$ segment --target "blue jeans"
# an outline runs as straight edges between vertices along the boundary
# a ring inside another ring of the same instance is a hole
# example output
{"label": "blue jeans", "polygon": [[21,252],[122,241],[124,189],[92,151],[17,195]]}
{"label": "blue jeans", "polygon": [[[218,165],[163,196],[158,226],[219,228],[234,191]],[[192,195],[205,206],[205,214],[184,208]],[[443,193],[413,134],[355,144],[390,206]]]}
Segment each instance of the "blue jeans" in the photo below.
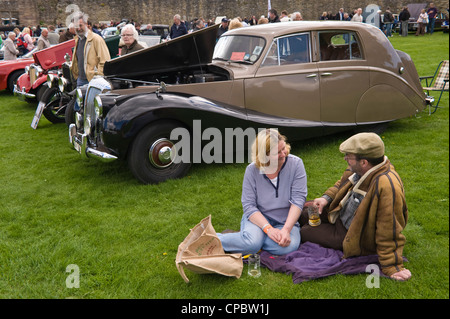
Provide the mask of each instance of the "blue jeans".
{"label": "blue jeans", "polygon": [[[298,225],[295,225],[290,232],[290,236],[291,242],[289,246],[285,247],[280,246],[266,235],[263,230],[254,224],[243,215],[241,222],[241,228],[239,233],[229,233],[225,234],[217,233],[218,237],[221,241],[224,251],[231,253],[242,253],[243,255],[256,253],[261,249],[262,249],[274,255],[283,255],[297,250],[300,244],[300,230]],[[276,228],[281,229],[284,225],[271,222],[272,226]]]}
{"label": "blue jeans", "polygon": [[385,24],[386,30],[385,28],[386,36],[388,37],[392,36],[392,23],[387,23]]}
{"label": "blue jeans", "polygon": [[77,87],[83,86],[84,85],[89,84],[89,81],[87,79],[83,79],[77,78]]}
{"label": "blue jeans", "polygon": [[427,32],[431,34],[434,32],[435,20],[437,19],[433,18],[429,18],[429,24],[428,22]]}

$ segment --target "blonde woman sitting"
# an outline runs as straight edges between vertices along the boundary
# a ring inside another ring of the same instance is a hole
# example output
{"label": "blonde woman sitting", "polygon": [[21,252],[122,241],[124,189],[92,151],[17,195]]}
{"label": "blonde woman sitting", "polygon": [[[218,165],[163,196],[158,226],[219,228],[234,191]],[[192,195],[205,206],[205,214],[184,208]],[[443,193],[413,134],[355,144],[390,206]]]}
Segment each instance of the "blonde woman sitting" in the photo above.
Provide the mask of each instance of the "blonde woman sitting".
{"label": "blonde woman sitting", "polygon": [[307,179],[305,170],[302,160],[298,157],[290,154],[290,145],[286,143],[286,137],[280,134],[275,129],[267,129],[259,133],[252,147],[252,163],[246,169],[243,182],[242,197],[243,213],[240,232],[236,233],[223,233],[218,235],[226,252],[247,254],[256,253],[261,249],[275,255],[282,255],[297,250],[300,244],[300,236],[298,220],[307,196]]}

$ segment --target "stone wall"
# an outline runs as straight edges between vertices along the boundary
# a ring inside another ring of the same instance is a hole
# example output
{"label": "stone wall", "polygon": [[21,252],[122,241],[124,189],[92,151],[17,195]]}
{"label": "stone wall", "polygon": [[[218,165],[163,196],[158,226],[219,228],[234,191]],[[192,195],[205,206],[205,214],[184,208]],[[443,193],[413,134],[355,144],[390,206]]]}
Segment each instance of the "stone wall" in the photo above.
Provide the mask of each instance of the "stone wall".
{"label": "stone wall", "polygon": [[[123,18],[132,19],[138,22],[154,24],[158,23],[171,24],[173,15],[178,13],[186,20],[191,20],[198,17],[202,17],[206,19],[213,19],[217,16],[226,16],[230,18],[238,16],[244,17],[254,15],[258,16],[267,15],[267,0],[261,0],[161,0],[47,0],[30,0],[10,1],[0,0],[0,10],[2,17],[13,8],[15,12],[19,12],[19,18],[22,25],[27,25],[65,23],[68,16],[72,13],[71,8],[66,13],[66,9],[70,5],[76,4],[81,10],[89,15],[90,20],[94,22],[115,20],[119,21]],[[364,8],[370,4],[376,4],[383,10],[389,6],[394,13],[399,12],[401,7],[409,3],[426,3],[412,0],[403,1],[395,0],[320,0],[316,1],[306,0],[271,0],[272,7],[280,11],[285,9],[289,12],[300,11],[305,20],[317,20],[323,11],[337,12],[341,6],[347,11],[360,7]],[[448,7],[448,1],[444,0],[433,1],[439,10],[445,12]]]}

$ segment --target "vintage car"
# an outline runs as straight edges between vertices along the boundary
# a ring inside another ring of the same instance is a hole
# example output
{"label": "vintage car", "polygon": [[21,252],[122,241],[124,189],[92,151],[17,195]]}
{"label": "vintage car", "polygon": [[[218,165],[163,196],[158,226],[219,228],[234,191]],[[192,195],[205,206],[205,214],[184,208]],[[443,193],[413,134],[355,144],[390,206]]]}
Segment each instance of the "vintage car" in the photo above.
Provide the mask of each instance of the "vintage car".
{"label": "vintage car", "polygon": [[[161,24],[153,24],[152,27],[152,31],[157,35],[161,37],[161,40],[165,40],[169,34],[170,33],[170,29],[169,25]],[[141,25],[141,31],[143,35],[149,35],[150,33],[145,32],[146,24],[145,26]]]}
{"label": "vintage car", "polygon": [[15,60],[4,60],[0,61],[0,90],[8,89],[12,94],[14,90],[14,85],[20,76],[25,73],[25,68],[30,65],[34,62],[33,54],[37,50],[33,50]]}
{"label": "vintage car", "polygon": [[[39,103],[31,125],[32,128],[36,129],[42,114],[52,123],[61,123],[65,121],[65,114],[68,106],[70,108],[74,103],[74,93],[71,92],[75,87],[70,69],[71,63],[72,51],[63,56],[65,62],[62,63],[58,69],[50,70],[47,75],[43,73],[39,81],[47,80],[42,86],[43,93],[39,95],[38,99]],[[115,35],[104,40],[108,48],[111,57],[113,58],[118,57],[120,36]]]}
{"label": "vintage car", "polygon": [[57,71],[65,61],[65,55],[67,54],[72,55],[72,50],[74,46],[75,40],[70,40],[36,52],[33,55],[34,62],[25,69],[26,72],[18,78],[17,82],[14,88],[14,94],[23,100],[32,101],[38,101],[46,89],[43,85],[47,80],[47,74],[52,71]]}
{"label": "vintage car", "polygon": [[[398,119],[414,115],[426,108],[427,98],[422,90],[414,63],[406,53],[394,49],[383,33],[378,28],[361,23],[324,21],[304,21],[261,25],[236,29],[226,32],[215,45],[217,26],[210,27],[105,63],[104,77],[93,78],[85,92],[77,91],[77,102],[81,107],[69,129],[69,139],[74,148],[86,158],[96,158],[103,161],[127,160],[129,168],[138,180],[144,183],[154,183],[186,175],[192,160],[177,160],[181,155],[176,146],[181,139],[170,137],[176,128],[182,128],[192,133],[193,147],[196,139],[205,137],[198,133],[199,121],[203,132],[210,128],[224,132],[227,128],[256,129],[268,127],[277,128],[291,140],[305,139],[356,128],[372,129]],[[198,155],[198,148],[190,154]]]}
{"label": "vintage car", "polygon": [[74,94],[71,93],[75,86],[70,68],[71,64],[71,57],[67,52],[64,57],[65,61],[58,70],[49,71],[46,78],[46,83],[41,84],[43,92],[39,97],[39,102],[31,124],[32,129],[36,129],[40,120],[42,114],[53,124],[65,122],[65,113],[67,106],[73,101],[74,104]]}

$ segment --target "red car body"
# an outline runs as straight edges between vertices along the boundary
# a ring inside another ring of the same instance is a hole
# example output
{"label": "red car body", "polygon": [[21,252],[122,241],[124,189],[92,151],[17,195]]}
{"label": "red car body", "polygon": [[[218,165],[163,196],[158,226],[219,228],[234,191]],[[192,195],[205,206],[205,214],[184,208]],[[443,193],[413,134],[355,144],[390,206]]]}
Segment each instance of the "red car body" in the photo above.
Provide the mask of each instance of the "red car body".
{"label": "red car body", "polygon": [[13,85],[19,76],[25,72],[25,67],[30,65],[34,62],[34,58],[22,58],[24,59],[10,60],[4,60],[0,61],[0,90],[8,89],[13,93]]}
{"label": "red car body", "polygon": [[73,39],[45,49],[41,50],[33,54],[34,63],[30,64],[26,73],[20,76],[14,89],[14,94],[22,98],[36,98],[36,95],[41,85],[47,81],[47,77],[48,71],[55,69],[59,69],[65,61],[65,55],[68,53],[71,59],[72,53],[75,43]]}

